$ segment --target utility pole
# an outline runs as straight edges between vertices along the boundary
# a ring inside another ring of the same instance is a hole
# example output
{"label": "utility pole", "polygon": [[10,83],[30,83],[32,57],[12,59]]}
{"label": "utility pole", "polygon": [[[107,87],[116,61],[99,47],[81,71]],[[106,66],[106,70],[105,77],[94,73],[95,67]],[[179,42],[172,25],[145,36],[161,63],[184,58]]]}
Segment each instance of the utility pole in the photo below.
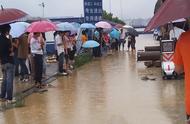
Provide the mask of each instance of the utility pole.
{"label": "utility pole", "polygon": [[109,5],[110,13],[112,13],[112,5],[111,0],[109,0]]}
{"label": "utility pole", "polygon": [[122,0],[120,0],[120,9],[121,19],[123,19],[123,9]]}
{"label": "utility pole", "polygon": [[1,10],[4,10],[3,5],[1,5]]}
{"label": "utility pole", "polygon": [[43,2],[40,4],[38,5],[42,7],[42,16],[44,19],[45,14],[45,10],[44,12],[45,7],[45,3]]}

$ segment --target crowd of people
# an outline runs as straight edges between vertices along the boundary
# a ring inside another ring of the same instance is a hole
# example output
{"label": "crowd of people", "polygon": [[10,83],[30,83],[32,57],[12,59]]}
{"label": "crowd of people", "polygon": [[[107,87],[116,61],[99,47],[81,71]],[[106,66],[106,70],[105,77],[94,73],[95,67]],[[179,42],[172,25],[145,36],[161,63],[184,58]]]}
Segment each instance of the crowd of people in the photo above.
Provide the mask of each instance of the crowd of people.
{"label": "crowd of people", "polygon": [[[16,75],[21,82],[27,82],[31,79],[33,79],[36,87],[39,88],[44,88],[46,85],[42,83],[42,79],[46,74],[46,42],[45,34],[39,32],[31,33],[27,33],[27,32],[16,38],[12,38],[10,34],[11,28],[9,24],[0,26],[0,59],[3,76],[3,79],[1,87],[1,100],[9,101],[13,101],[13,82]],[[94,30],[88,30],[90,29],[83,30],[81,36],[75,33],[71,33],[71,31],[55,31],[54,35],[55,47],[55,51],[56,58],[58,65],[58,73],[61,75],[66,76],[70,74],[74,68],[75,56],[87,51],[89,51],[83,48],[82,49],[82,45],[78,46],[77,45],[78,40],[83,44],[89,40],[94,40],[98,42],[100,46],[93,48],[92,56],[96,57],[100,57],[109,51],[113,51],[113,50],[117,51],[121,49],[124,50],[126,39],[128,39],[128,51],[130,48],[135,51],[135,37],[131,35],[127,35],[121,28],[120,33],[118,38],[111,37],[108,32],[98,28]]]}
{"label": "crowd of people", "polygon": [[71,34],[70,31],[58,31],[54,33],[55,44],[56,54],[58,62],[58,72],[63,75],[65,76],[68,75],[69,71],[73,71],[71,70],[74,69],[74,61],[76,50],[76,35],[78,34]]}
{"label": "crowd of people", "polygon": [[82,33],[81,39],[82,43],[84,43],[89,40],[93,40],[97,41],[100,45],[101,46],[93,48],[93,56],[96,57],[100,57],[105,53],[109,52],[110,51],[118,51],[123,50],[124,52],[125,45],[128,40],[127,51],[135,51],[136,37],[133,35],[127,33],[122,29],[114,29],[117,30],[119,32],[119,36],[118,37],[114,37],[110,35],[109,31],[104,31],[104,29],[98,28],[97,27],[92,36],[89,30],[83,30]]}

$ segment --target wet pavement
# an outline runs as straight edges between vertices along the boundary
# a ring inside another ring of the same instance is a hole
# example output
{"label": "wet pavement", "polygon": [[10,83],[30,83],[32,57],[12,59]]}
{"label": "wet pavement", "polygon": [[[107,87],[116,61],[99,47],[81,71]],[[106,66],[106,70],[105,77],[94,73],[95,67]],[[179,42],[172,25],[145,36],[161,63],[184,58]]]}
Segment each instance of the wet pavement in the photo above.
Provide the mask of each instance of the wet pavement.
{"label": "wet pavement", "polygon": [[[34,89],[34,81],[31,76],[30,76],[29,80],[27,82],[23,82],[19,80],[19,77],[15,77],[14,82],[14,96],[16,96],[16,97],[27,91],[32,89],[33,87]],[[42,81],[44,83],[49,83],[48,80],[49,82],[50,78],[54,77],[56,75],[57,71],[57,64],[55,63],[47,63],[46,75],[44,77]],[[2,77],[2,73],[0,70],[0,77]],[[0,80],[0,85],[1,87],[1,81],[3,80]],[[0,92],[1,92],[1,88],[0,87]],[[0,107],[1,109],[1,104]]]}
{"label": "wet pavement", "polygon": [[[96,59],[90,63],[77,69],[70,77],[59,77],[56,81],[52,82],[53,87],[49,87],[48,92],[40,93],[36,93],[26,98],[24,107],[13,109],[0,113],[0,124],[154,124],[185,124],[184,105],[184,84],[182,80],[162,80],[160,68],[147,68],[140,62],[136,62],[136,53],[126,52],[119,52],[100,59]],[[137,49],[143,49],[144,45],[148,45],[159,44],[152,41],[152,37],[148,35],[140,36],[137,40]],[[156,80],[141,80],[145,76],[156,78]]]}

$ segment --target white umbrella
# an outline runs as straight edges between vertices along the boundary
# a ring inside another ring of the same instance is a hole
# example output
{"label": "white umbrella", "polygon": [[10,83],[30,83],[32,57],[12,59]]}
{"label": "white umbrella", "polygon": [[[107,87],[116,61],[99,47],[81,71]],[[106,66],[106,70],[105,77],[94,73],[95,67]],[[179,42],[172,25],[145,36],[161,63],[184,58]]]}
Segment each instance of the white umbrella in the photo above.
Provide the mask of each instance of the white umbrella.
{"label": "white umbrella", "polygon": [[26,32],[26,29],[31,25],[29,23],[23,22],[18,22],[10,24],[11,28],[10,34],[11,34],[13,38],[18,38],[19,37]]}

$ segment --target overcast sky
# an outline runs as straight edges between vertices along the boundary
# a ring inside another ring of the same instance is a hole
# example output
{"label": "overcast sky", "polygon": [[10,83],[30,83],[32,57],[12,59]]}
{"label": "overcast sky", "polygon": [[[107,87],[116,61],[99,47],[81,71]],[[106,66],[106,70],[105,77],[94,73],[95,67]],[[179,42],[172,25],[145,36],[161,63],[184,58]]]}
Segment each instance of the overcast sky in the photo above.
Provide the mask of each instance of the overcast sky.
{"label": "overcast sky", "polygon": [[[45,15],[46,17],[69,16],[78,16],[76,17],[83,15],[83,0],[0,0],[0,4],[4,6],[5,8],[9,8],[11,7],[20,9],[26,12],[32,16],[42,16],[42,7],[41,7],[38,5],[44,1],[46,5],[45,10]],[[103,8],[109,12],[111,11],[115,15],[124,19],[129,18],[147,18],[152,17],[155,4],[157,0],[110,0],[103,0]],[[110,3],[110,1],[111,1],[111,4]],[[110,7],[110,6],[111,6],[111,10]]]}

